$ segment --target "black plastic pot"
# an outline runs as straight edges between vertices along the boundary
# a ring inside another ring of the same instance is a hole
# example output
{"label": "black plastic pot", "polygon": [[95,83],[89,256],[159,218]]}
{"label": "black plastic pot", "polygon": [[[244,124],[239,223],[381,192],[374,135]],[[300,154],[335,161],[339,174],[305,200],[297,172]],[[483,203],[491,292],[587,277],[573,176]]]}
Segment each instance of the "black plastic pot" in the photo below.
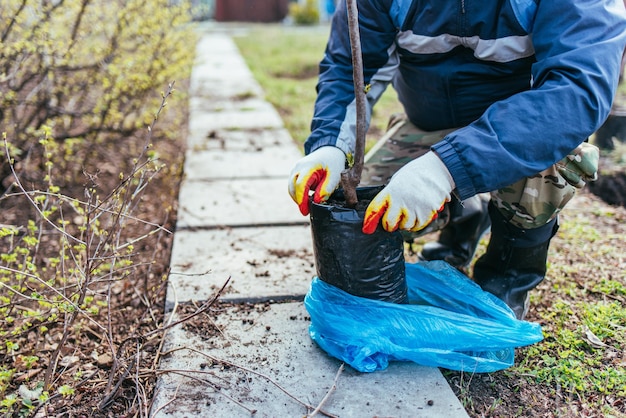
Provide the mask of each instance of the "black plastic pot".
{"label": "black plastic pot", "polygon": [[402,234],[398,231],[390,233],[379,226],[373,234],[364,234],[362,230],[364,215],[368,204],[384,186],[375,186],[357,188],[357,195],[359,202],[356,209],[346,208],[342,189],[337,190],[326,203],[318,204],[311,202],[310,207],[311,226],[317,274],[320,279],[353,295],[395,303],[407,303],[407,288],[405,274],[404,246]]}

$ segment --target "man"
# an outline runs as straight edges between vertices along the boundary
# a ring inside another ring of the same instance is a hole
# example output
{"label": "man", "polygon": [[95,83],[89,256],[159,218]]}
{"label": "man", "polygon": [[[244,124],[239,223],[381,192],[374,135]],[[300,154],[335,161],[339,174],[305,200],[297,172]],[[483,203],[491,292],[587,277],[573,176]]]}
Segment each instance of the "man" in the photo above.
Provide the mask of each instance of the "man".
{"label": "man", "polygon": [[[488,212],[491,223],[491,238],[486,253],[474,264],[473,279],[484,289],[504,300],[521,320],[528,310],[528,292],[545,278],[548,245],[557,228],[557,215],[576,190],[595,175],[598,149],[584,142],[608,116],[617,85],[620,60],[626,41],[626,14],[622,0],[504,0],[488,2],[472,0],[359,0],[358,7],[369,122],[372,108],[389,83],[393,84],[408,119],[407,126],[423,132],[442,131],[441,139],[432,145],[429,151],[400,168],[367,208],[362,232],[371,233],[380,225],[387,230],[420,231],[428,225],[447,202],[454,198],[454,206],[462,212],[467,201],[481,214],[483,210],[474,202],[480,193],[491,192]],[[313,201],[324,202],[339,184],[340,175],[355,149],[355,107],[349,35],[345,4],[341,1],[335,14],[325,55],[321,65],[311,134],[305,143],[306,156],[297,162],[290,176],[289,191],[304,215],[308,214],[308,190],[313,190]],[[469,263],[485,222],[475,220],[469,229],[455,220],[468,218],[457,215],[442,233],[439,241],[421,253],[423,259],[450,259],[461,265]]]}

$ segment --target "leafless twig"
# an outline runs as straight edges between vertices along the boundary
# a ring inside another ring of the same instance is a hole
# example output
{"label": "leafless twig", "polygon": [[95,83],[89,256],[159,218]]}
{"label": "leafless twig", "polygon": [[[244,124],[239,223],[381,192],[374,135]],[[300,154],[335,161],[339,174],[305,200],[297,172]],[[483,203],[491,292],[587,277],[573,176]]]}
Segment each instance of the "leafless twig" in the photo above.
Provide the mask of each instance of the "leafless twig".
{"label": "leafless twig", "polygon": [[13,160],[11,155],[6,137],[3,138],[4,142],[5,153],[13,179],[14,183],[18,188],[21,195],[25,197],[41,218],[44,221],[66,238],[79,244],[86,244],[86,243],[70,234],[50,220],[48,216],[44,215],[39,206],[31,197],[22,184],[12,162]]}
{"label": "leafless twig", "polygon": [[[113,401],[117,391],[136,363],[135,359],[132,360],[130,365],[126,366],[123,373],[119,378],[115,379],[116,373],[121,367],[121,360],[123,351],[126,345],[131,341],[135,341],[137,344],[156,334],[164,333],[171,328],[182,323],[186,322],[208,310],[215,302],[219,298],[230,281],[230,276],[217,293],[209,300],[202,305],[194,312],[176,321],[169,323],[159,328],[144,334],[132,336],[127,338],[120,343],[116,355],[114,356],[108,383],[104,391],[105,395],[99,404],[101,410],[105,409]],[[161,342],[165,338],[161,336]],[[170,320],[174,316],[170,315]],[[140,352],[140,347],[136,349]],[[153,363],[155,367],[157,363]]]}
{"label": "leafless twig", "polygon": [[[163,354],[163,355],[182,350],[187,350],[201,355],[219,364],[224,364],[256,375],[266,380],[295,401],[310,410],[316,409],[315,407],[299,399],[288,391],[272,378],[262,373],[228,361],[217,358],[201,351],[190,347],[185,346],[173,349]],[[320,409],[319,413],[331,418],[337,418],[336,416]]]}
{"label": "leafless twig", "polygon": [[217,300],[221,295],[230,282],[231,277],[229,277],[215,295],[213,295],[212,299],[206,302],[199,308],[193,313],[186,316],[181,319],[171,323],[157,330],[151,332],[144,335],[146,337],[159,332],[169,329],[181,323],[183,323],[207,311]]}
{"label": "leafless twig", "polygon": [[332,393],[336,390],[337,384],[337,382],[340,376],[344,369],[344,363],[342,363],[339,368],[336,374],[332,385],[322,400],[312,413],[307,416],[308,417],[313,417],[318,414],[323,406],[327,401],[330,397]]}
{"label": "leafless twig", "polygon": [[[152,415],[152,417],[156,416],[160,411],[175,401],[176,401],[178,393],[179,390],[181,385],[177,385],[176,389],[172,398],[170,399],[165,403],[157,408]],[[156,392],[155,390],[155,394],[156,396]]]}
{"label": "leafless twig", "polygon": [[182,370],[171,369],[167,370],[164,370],[159,373],[164,372],[180,375],[194,380],[199,382],[208,384],[218,393],[223,396],[227,398],[234,403],[247,411],[251,414],[255,414],[257,411],[253,409],[247,407],[240,402],[235,399],[227,394],[221,391],[221,388],[213,383],[205,379],[201,379],[191,375],[191,373],[196,373],[213,374],[210,372],[205,372],[193,370]]}

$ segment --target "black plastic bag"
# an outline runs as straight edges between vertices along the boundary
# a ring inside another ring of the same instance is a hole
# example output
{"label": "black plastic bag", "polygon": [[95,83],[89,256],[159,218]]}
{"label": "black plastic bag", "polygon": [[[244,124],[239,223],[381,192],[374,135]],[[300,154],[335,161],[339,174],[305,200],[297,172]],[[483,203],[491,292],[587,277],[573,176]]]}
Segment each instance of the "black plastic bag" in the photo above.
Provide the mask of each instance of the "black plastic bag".
{"label": "black plastic bag", "polygon": [[337,190],[325,204],[310,203],[311,226],[317,274],[320,279],[353,295],[394,303],[407,303],[407,289],[405,277],[404,247],[402,234],[398,231],[391,233],[379,226],[373,234],[364,234],[362,230],[364,215],[368,204],[382,188],[382,186],[357,188],[357,195],[359,202],[355,209],[346,208],[342,189]]}

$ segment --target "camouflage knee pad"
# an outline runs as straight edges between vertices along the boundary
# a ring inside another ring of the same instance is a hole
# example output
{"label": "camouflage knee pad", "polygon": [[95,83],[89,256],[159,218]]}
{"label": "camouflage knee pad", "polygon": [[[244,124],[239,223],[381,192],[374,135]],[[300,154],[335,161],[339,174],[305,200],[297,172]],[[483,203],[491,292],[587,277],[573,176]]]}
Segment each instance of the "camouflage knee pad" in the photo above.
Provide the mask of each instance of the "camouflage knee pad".
{"label": "camouflage knee pad", "polygon": [[556,217],[575,194],[576,190],[585,186],[586,182],[595,180],[597,176],[599,153],[598,148],[588,143],[582,143],[563,159],[547,169],[533,176],[525,178],[511,185],[495,191],[491,193],[492,201],[506,219],[517,227],[524,229],[534,229],[546,224]]}

